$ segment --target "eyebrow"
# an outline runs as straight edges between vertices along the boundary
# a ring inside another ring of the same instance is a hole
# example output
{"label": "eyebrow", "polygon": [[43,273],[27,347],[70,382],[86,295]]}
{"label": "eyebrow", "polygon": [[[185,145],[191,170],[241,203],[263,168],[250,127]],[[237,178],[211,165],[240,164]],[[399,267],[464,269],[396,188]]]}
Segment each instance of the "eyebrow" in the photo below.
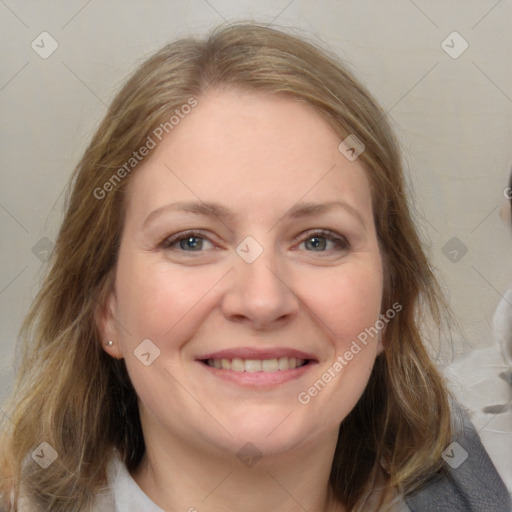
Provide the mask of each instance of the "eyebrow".
{"label": "eyebrow", "polygon": [[[223,221],[233,220],[236,216],[233,211],[217,203],[209,203],[192,201],[190,202],[178,202],[165,205],[151,212],[145,219],[142,226],[145,228],[158,217],[166,213],[173,212],[186,212],[201,216],[211,217],[215,217]],[[280,220],[287,218],[298,219],[314,215],[319,215],[337,209],[343,209],[356,219],[362,226],[366,228],[366,224],[362,215],[358,210],[348,203],[341,201],[334,201],[325,203],[298,203],[288,210]]]}

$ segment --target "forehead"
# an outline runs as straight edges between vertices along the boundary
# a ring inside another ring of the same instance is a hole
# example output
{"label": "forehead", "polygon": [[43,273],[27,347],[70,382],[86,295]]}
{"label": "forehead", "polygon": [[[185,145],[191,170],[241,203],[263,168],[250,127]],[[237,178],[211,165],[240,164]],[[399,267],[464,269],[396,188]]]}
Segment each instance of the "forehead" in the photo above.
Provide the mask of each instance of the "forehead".
{"label": "forehead", "polygon": [[172,201],[192,199],[209,202],[226,202],[236,210],[263,212],[291,206],[299,201],[335,201],[341,198],[366,211],[366,216],[371,217],[371,197],[366,171],[358,161],[350,162],[338,149],[341,139],[322,117],[310,106],[304,102],[287,96],[229,89],[212,91],[198,98],[198,106],[180,121],[162,140],[132,176],[128,194],[128,210],[146,211]]}

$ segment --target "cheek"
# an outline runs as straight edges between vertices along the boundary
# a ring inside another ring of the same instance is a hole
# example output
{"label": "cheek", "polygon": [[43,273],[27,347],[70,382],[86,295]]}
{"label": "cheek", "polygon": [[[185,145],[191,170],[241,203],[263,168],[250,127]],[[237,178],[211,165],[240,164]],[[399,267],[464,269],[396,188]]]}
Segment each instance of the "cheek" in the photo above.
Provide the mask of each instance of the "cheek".
{"label": "cheek", "polygon": [[321,418],[322,429],[336,429],[353,408],[362,395],[370,377],[377,354],[377,337],[372,330],[379,318],[383,287],[382,270],[379,259],[375,264],[356,265],[348,264],[339,268],[336,272],[317,281],[319,286],[315,288],[315,293],[310,293],[310,306],[315,308],[314,312],[320,319],[319,325],[328,326],[323,330],[331,343],[331,352],[329,358],[318,369],[316,373],[297,398],[301,406],[307,407],[312,417]]}
{"label": "cheek", "polygon": [[152,339],[163,348],[168,345],[168,339],[185,339],[187,331],[192,331],[195,325],[200,322],[201,313],[214,295],[214,287],[222,276],[222,272],[207,270],[206,268],[192,267],[188,269],[178,269],[166,261],[156,261],[146,256],[129,260],[120,258],[117,278],[118,306],[119,320],[130,334],[130,344],[137,343],[146,338]]}
{"label": "cheek", "polygon": [[[383,290],[382,273],[380,265],[347,265],[326,273],[322,276],[318,272],[312,280],[305,280],[304,285],[306,291],[303,295],[304,301],[321,321],[321,325],[325,326],[327,335],[334,338],[337,344],[343,345],[353,339],[366,328],[374,324],[379,316]],[[310,286],[313,281],[315,286]]]}

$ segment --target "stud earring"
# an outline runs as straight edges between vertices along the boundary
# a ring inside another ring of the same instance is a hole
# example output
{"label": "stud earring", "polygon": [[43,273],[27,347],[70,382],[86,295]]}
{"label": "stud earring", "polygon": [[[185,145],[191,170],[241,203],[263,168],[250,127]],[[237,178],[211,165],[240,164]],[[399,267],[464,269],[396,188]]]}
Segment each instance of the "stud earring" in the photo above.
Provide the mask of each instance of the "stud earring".
{"label": "stud earring", "polygon": [[113,346],[113,342],[114,341],[110,340],[105,344],[109,347],[112,347]]}

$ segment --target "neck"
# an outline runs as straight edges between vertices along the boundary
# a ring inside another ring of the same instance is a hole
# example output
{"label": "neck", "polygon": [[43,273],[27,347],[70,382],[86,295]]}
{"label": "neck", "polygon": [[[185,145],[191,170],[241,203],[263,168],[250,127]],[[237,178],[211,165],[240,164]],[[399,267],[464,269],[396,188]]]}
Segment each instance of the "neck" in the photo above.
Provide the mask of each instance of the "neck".
{"label": "neck", "polygon": [[312,512],[344,512],[344,507],[334,502],[329,485],[329,476],[338,432],[334,432],[310,445],[298,447],[281,454],[263,455],[259,458],[226,453],[220,450],[216,453],[212,449],[179,437],[160,436],[145,428],[146,451],[141,463],[132,476],[142,490],[163,510],[198,512],[231,512],[238,509],[247,512],[259,512],[264,509],[279,512],[290,512],[300,510]]}

